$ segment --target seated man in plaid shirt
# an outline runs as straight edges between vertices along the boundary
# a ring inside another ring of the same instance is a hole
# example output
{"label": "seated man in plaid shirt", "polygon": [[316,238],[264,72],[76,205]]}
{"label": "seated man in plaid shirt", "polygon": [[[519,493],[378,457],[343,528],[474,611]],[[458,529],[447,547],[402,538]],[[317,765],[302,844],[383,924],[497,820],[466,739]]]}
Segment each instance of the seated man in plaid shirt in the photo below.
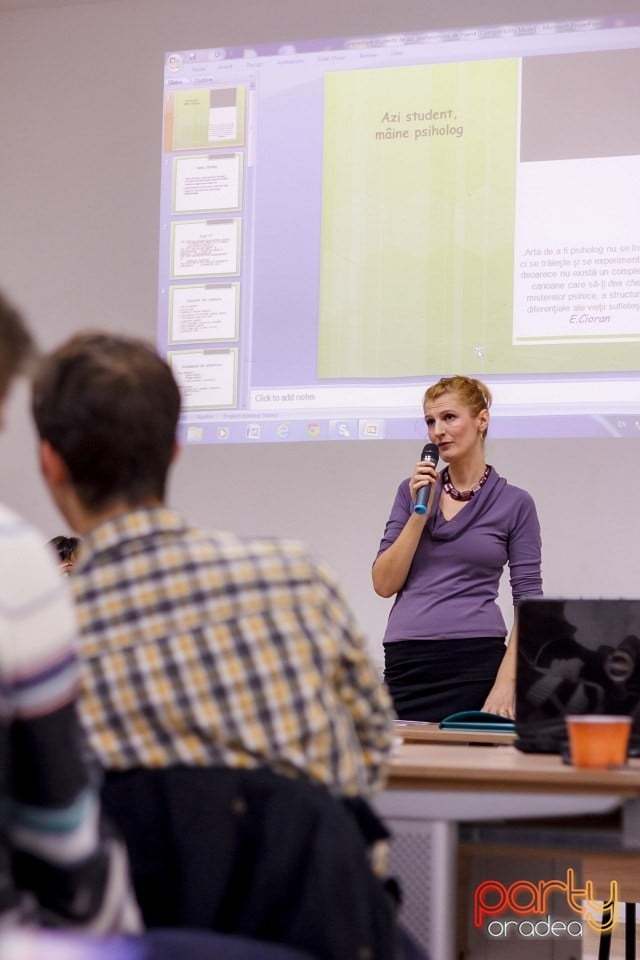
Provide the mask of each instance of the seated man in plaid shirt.
{"label": "seated man in plaid shirt", "polygon": [[149,345],[137,340],[89,332],[73,338],[43,359],[33,383],[33,412],[39,436],[42,471],[54,499],[70,527],[82,537],[80,555],[70,579],[76,605],[84,671],[81,715],[93,753],[111,777],[133,771],[187,768],[264,771],[320,785],[335,796],[366,798],[382,786],[392,743],[392,710],[389,698],[366,653],[365,641],[332,573],[295,541],[243,539],[231,533],[202,532],[165,505],[166,478],[175,455],[180,394],[170,368]]}

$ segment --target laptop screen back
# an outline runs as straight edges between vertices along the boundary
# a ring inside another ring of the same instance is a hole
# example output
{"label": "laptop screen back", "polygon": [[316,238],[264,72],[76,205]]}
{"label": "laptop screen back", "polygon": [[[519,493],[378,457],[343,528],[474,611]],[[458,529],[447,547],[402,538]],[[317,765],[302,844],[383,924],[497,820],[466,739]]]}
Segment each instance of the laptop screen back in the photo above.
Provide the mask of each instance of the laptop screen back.
{"label": "laptop screen back", "polygon": [[517,609],[518,645],[516,684],[516,745],[520,750],[536,752],[561,752],[566,744],[565,717],[570,714],[625,714],[633,716],[632,745],[640,745],[640,600],[618,599],[563,599],[533,598],[521,601]]}

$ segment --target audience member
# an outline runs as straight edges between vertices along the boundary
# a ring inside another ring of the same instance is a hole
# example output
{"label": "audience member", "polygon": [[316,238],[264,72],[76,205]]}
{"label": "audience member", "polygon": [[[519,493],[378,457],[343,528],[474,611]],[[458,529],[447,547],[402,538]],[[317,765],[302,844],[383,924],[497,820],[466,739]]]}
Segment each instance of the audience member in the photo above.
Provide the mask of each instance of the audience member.
{"label": "audience member", "polygon": [[[171,770],[183,813],[208,781],[197,773],[205,768],[218,771],[218,799],[228,796],[229,814],[239,823],[248,809],[248,831],[263,829],[254,793],[238,795],[249,780],[263,794],[278,796],[278,812],[269,808],[277,827],[271,839],[272,879],[261,895],[272,897],[278,857],[301,831],[299,812],[309,783],[326,793],[361,801],[382,786],[392,742],[392,704],[368,657],[362,635],[332,573],[295,541],[245,540],[231,533],[202,532],[165,505],[166,476],[175,457],[180,395],[171,370],[150,346],[135,340],[89,332],[73,338],[43,360],[34,380],[33,411],[40,439],[41,464],[48,487],[66,522],[83,537],[82,554],[71,581],[77,609],[84,674],[81,713],[92,749],[105,770],[109,810],[119,816],[131,847],[140,848],[147,836],[146,859],[169,842],[159,827],[169,801],[153,814],[146,810],[132,828],[135,802],[151,803],[153,774]],[[340,924],[341,899],[348,903],[354,877],[342,876],[342,889],[334,889],[334,914],[290,943],[310,950]],[[300,848],[296,893],[312,901],[312,834],[307,833],[308,849]],[[213,874],[230,859],[231,840],[219,825],[213,825],[216,844],[203,869]],[[133,871],[145,916],[159,919],[139,873],[146,865],[132,851]],[[200,901],[213,901],[223,877],[193,883]],[[269,929],[251,928],[253,934],[275,939],[278,919],[271,913]],[[285,775],[290,799],[289,815],[277,792]],[[232,903],[225,895],[223,923],[231,923]],[[199,810],[214,819],[212,794]],[[293,911],[294,904],[280,905],[284,913]],[[371,956],[384,956],[373,943]],[[354,930],[362,918],[350,917]],[[181,852],[166,853],[176,862]]]}
{"label": "audience member", "polygon": [[[0,927],[4,932],[16,926],[47,925],[98,932],[139,930],[139,913],[130,889],[124,845],[104,833],[96,793],[84,763],[76,714],[77,665],[74,652],[75,624],[70,599],[42,537],[10,509],[0,504],[0,809]],[[22,371],[33,352],[33,342],[19,313],[0,295],[0,407],[5,403],[12,380]]]}
{"label": "audience member", "polygon": [[53,538],[49,541],[49,545],[53,548],[58,558],[61,572],[66,575],[69,575],[75,564],[80,544],[79,538],[60,535]]}

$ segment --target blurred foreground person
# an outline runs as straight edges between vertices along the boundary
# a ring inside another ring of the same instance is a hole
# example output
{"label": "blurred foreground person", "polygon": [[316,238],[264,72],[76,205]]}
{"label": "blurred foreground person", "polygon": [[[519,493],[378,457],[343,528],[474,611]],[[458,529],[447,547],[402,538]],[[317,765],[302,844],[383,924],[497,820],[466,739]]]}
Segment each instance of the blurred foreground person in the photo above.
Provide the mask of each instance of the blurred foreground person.
{"label": "blurred foreground person", "polygon": [[[40,534],[0,503],[0,953],[3,957],[2,934],[16,926],[55,926],[100,933],[137,930],[140,926],[138,909],[131,894],[124,845],[104,834],[96,794],[83,760],[80,731],[75,710],[77,679],[75,620],[71,602],[52,555]],[[33,342],[19,314],[0,294],[0,408],[4,405],[13,378],[22,371],[33,353]]]}

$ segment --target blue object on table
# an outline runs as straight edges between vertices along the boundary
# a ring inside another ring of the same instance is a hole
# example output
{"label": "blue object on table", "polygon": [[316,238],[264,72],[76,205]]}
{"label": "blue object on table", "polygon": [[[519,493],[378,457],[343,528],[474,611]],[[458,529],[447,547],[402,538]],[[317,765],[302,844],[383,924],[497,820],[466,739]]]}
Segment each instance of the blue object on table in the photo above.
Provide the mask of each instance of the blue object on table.
{"label": "blue object on table", "polygon": [[439,724],[440,729],[447,730],[467,730],[515,732],[515,725],[514,721],[494,713],[477,710],[468,710],[454,713],[444,718]]}

